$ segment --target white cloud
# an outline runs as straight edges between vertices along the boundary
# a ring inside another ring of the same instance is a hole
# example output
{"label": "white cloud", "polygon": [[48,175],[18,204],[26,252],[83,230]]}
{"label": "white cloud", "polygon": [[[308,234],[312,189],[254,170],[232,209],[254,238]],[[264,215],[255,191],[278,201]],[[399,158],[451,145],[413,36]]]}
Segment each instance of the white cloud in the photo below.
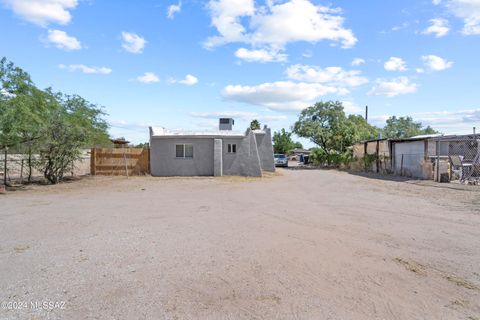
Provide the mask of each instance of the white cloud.
{"label": "white cloud", "polygon": [[144,48],[147,41],[142,37],[134,33],[127,32],[123,32],[121,33],[122,41],[122,47],[127,51],[131,53],[138,54],[142,53]]}
{"label": "white cloud", "polygon": [[157,75],[156,75],[152,72],[146,72],[142,75],[137,77],[136,80],[143,83],[148,83],[146,84],[152,83],[159,82],[159,79]]}
{"label": "white cloud", "polygon": [[408,28],[411,24],[411,22],[407,21],[403,22],[402,24],[395,26],[391,28],[391,31],[395,32],[398,31]]}
{"label": "white cloud", "polygon": [[398,57],[391,57],[384,65],[385,70],[390,71],[405,71],[407,70],[406,63],[404,60]]}
{"label": "white cloud", "polygon": [[279,82],[265,83],[254,86],[230,85],[225,87],[222,94],[225,99],[260,106],[266,107],[272,110],[300,110],[311,105],[314,101],[323,96],[330,94],[344,95],[348,93],[346,89],[329,86],[317,83],[297,83],[289,81],[277,81]]}
{"label": "white cloud", "polygon": [[368,83],[368,79],[361,76],[361,72],[356,70],[348,71],[345,70],[340,67],[328,67],[323,69],[316,66],[300,65],[296,64],[289,67],[286,71],[288,78],[299,81],[310,82],[323,83],[331,85],[346,87],[356,87]]}
{"label": "white cloud", "polygon": [[[425,126],[429,125],[445,134],[467,134],[472,133],[472,128],[476,122],[480,122],[480,109],[471,109],[456,111],[438,111],[424,112],[410,113],[404,116],[412,116],[415,122],[420,122]],[[372,117],[369,120],[378,125],[383,125],[390,115],[383,115]]]}
{"label": "white cloud", "polygon": [[424,62],[425,65],[429,70],[434,71],[440,71],[445,70],[451,67],[452,67],[453,63],[446,60],[438,56],[432,55],[428,55],[426,56],[422,56],[421,58]]}
{"label": "white cloud", "polygon": [[317,6],[308,0],[267,1],[265,6],[255,6],[254,0],[210,0],[207,6],[210,12],[212,25],[217,29],[219,35],[208,38],[204,44],[206,48],[211,48],[228,43],[240,42],[252,45],[256,47],[266,47],[277,51],[284,48],[288,43],[300,41],[304,41],[313,43],[325,40],[331,41],[335,44],[339,43],[345,48],[353,47],[357,41],[352,31],[343,27],[344,19],[340,14],[339,10],[321,6]]}
{"label": "white cloud", "polygon": [[210,12],[212,25],[216,28],[220,36],[210,37],[205,44],[206,47],[212,47],[230,42],[246,42],[248,37],[244,34],[246,30],[240,21],[240,17],[245,17],[254,16],[255,8],[254,0],[210,0],[207,6]]}
{"label": "white cloud", "polygon": [[48,33],[46,41],[56,46],[57,48],[69,51],[82,49],[82,47],[81,43],[74,37],[73,36],[69,36],[66,32],[58,30],[48,30]]}
{"label": "white cloud", "polygon": [[453,112],[449,111],[427,112],[414,113],[415,118],[416,118],[423,122],[433,125],[466,123],[479,122],[480,120],[480,109],[469,109],[465,110],[455,111]]}
{"label": "white cloud", "polygon": [[261,122],[271,122],[287,120],[288,118],[287,116],[283,115],[260,115],[255,118]]}
{"label": "white cloud", "polygon": [[418,85],[414,83],[411,83],[409,78],[405,77],[399,77],[389,80],[381,79],[377,79],[376,84],[368,93],[369,95],[380,96],[394,97],[400,95],[412,93],[416,92]]}
{"label": "white cloud", "polygon": [[68,24],[71,20],[71,15],[69,11],[73,9],[77,6],[78,2],[77,0],[2,0],[6,7],[11,9],[16,15],[29,22],[45,27],[50,23],[57,23],[63,25]]}
{"label": "white cloud", "polygon": [[202,118],[212,119],[223,118],[237,118],[241,119],[248,120],[257,116],[258,116],[258,114],[254,112],[234,111],[222,111],[220,112],[190,112],[189,115],[193,117]]}
{"label": "white cloud", "polygon": [[104,75],[112,73],[112,69],[105,67],[98,67],[94,66],[90,67],[82,64],[75,64],[67,65],[61,64],[60,63],[59,68],[68,70],[69,71],[73,72],[79,70],[86,74],[104,74]]}
{"label": "white cloud", "polygon": [[462,32],[466,35],[480,35],[480,0],[446,0],[442,1],[438,0],[434,0],[432,4],[438,5],[442,3],[447,7],[452,14],[459,18],[463,20],[464,26]]}
{"label": "white cloud", "polygon": [[262,122],[270,122],[286,120],[288,117],[285,115],[262,115],[255,112],[237,111],[222,111],[220,112],[190,112],[189,115],[193,117],[200,118],[210,119],[227,118],[241,119],[246,121],[250,121],[256,119]]}
{"label": "white cloud", "polygon": [[358,66],[362,65],[366,63],[364,59],[360,58],[355,58],[351,63],[352,66]]}
{"label": "white cloud", "polygon": [[313,53],[311,50],[307,50],[303,52],[302,55],[302,56],[306,58],[310,58],[313,57],[314,54]]}
{"label": "white cloud", "polygon": [[149,126],[152,126],[152,123],[131,122],[123,120],[109,120],[108,123],[110,127],[112,127],[131,130],[136,131],[143,132],[147,132]]}
{"label": "white cloud", "polygon": [[168,7],[167,12],[167,17],[170,19],[174,19],[175,14],[181,12],[181,8],[182,4],[180,1],[178,4],[173,4]]}
{"label": "white cloud", "polygon": [[423,31],[423,34],[433,34],[438,38],[442,37],[448,34],[449,30],[450,30],[448,20],[440,18],[435,18],[437,19],[431,19],[430,21],[430,25],[427,29]]}
{"label": "white cloud", "polygon": [[364,109],[358,106],[355,102],[348,100],[341,101],[344,108],[344,111],[349,114],[355,114],[364,113]]}
{"label": "white cloud", "polygon": [[170,83],[177,83],[186,85],[191,86],[196,84],[199,82],[198,78],[190,74],[187,74],[184,79],[180,80],[172,79],[169,80]]}
{"label": "white cloud", "polygon": [[184,80],[180,80],[179,83],[187,85],[193,85],[198,83],[198,78],[190,74],[187,74]]}
{"label": "white cloud", "polygon": [[286,61],[288,56],[285,54],[280,53],[276,51],[270,50],[261,49],[257,50],[251,50],[244,48],[240,48],[235,52],[235,56],[240,59],[244,60],[248,62],[259,62],[263,63],[270,62],[282,62]]}

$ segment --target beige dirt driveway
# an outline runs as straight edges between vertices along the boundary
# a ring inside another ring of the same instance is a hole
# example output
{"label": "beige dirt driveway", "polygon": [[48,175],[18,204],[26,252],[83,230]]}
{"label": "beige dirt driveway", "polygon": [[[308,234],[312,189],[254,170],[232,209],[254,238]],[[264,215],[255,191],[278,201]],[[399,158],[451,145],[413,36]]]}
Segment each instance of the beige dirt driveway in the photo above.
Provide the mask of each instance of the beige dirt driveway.
{"label": "beige dirt driveway", "polygon": [[408,181],[387,181],[335,171],[313,170],[279,170],[279,174],[260,179],[232,178],[208,178],[96,177],[54,186],[37,187],[0,196],[0,319],[368,319],[480,319],[480,193],[477,189]]}

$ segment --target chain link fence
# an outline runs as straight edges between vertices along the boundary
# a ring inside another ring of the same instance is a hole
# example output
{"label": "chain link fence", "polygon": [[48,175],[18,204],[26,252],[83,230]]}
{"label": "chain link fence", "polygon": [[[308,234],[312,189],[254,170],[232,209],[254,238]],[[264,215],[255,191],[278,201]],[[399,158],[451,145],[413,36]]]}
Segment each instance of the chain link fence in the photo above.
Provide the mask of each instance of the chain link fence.
{"label": "chain link fence", "polygon": [[475,184],[480,184],[480,135],[467,135],[463,136],[448,136],[440,137],[434,140],[435,144],[435,154],[430,156],[434,165],[434,180],[442,182],[455,182]]}
{"label": "chain link fence", "polygon": [[[43,173],[38,168],[37,164],[42,160],[38,154],[34,154],[29,157],[28,154],[12,153],[7,152],[5,162],[5,154],[3,151],[0,155],[0,185],[6,179],[7,182],[20,182],[20,183],[28,181],[29,179],[34,180],[43,177]],[[67,173],[72,176],[78,176],[90,174],[90,150],[83,150],[80,157],[72,166],[71,170]]]}

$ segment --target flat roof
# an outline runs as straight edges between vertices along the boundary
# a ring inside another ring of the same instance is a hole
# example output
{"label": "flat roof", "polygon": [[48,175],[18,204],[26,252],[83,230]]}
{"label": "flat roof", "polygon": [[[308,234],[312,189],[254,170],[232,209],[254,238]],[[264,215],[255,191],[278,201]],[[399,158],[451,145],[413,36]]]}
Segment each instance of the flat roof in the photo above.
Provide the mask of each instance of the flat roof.
{"label": "flat roof", "polygon": [[150,131],[151,137],[244,137],[245,133],[237,131],[227,130],[210,130],[212,131],[207,130],[203,131],[199,130],[185,130],[181,129],[175,130],[166,129],[162,127],[150,127]]}
{"label": "flat roof", "polygon": [[354,144],[362,144],[370,142],[382,141],[399,142],[419,141],[438,138],[444,141],[451,140],[449,141],[468,139],[480,139],[480,134],[475,134],[452,135],[434,134],[428,135],[419,135],[411,137],[405,138],[391,138],[373,139],[361,141]]}
{"label": "flat roof", "polygon": [[453,141],[457,140],[474,139],[480,139],[480,135],[469,134],[457,135],[456,135],[431,134],[433,135],[421,135],[408,138],[389,139],[390,141],[395,142],[400,142],[419,141],[431,139],[445,141]]}

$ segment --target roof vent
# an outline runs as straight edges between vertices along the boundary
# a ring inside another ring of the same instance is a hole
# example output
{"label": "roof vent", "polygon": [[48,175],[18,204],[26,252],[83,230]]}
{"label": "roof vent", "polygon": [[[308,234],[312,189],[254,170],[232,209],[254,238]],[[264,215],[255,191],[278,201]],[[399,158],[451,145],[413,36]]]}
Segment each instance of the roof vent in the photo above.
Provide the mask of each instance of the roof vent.
{"label": "roof vent", "polygon": [[231,131],[233,127],[234,123],[234,119],[230,118],[220,118],[219,121],[219,130],[229,130]]}

